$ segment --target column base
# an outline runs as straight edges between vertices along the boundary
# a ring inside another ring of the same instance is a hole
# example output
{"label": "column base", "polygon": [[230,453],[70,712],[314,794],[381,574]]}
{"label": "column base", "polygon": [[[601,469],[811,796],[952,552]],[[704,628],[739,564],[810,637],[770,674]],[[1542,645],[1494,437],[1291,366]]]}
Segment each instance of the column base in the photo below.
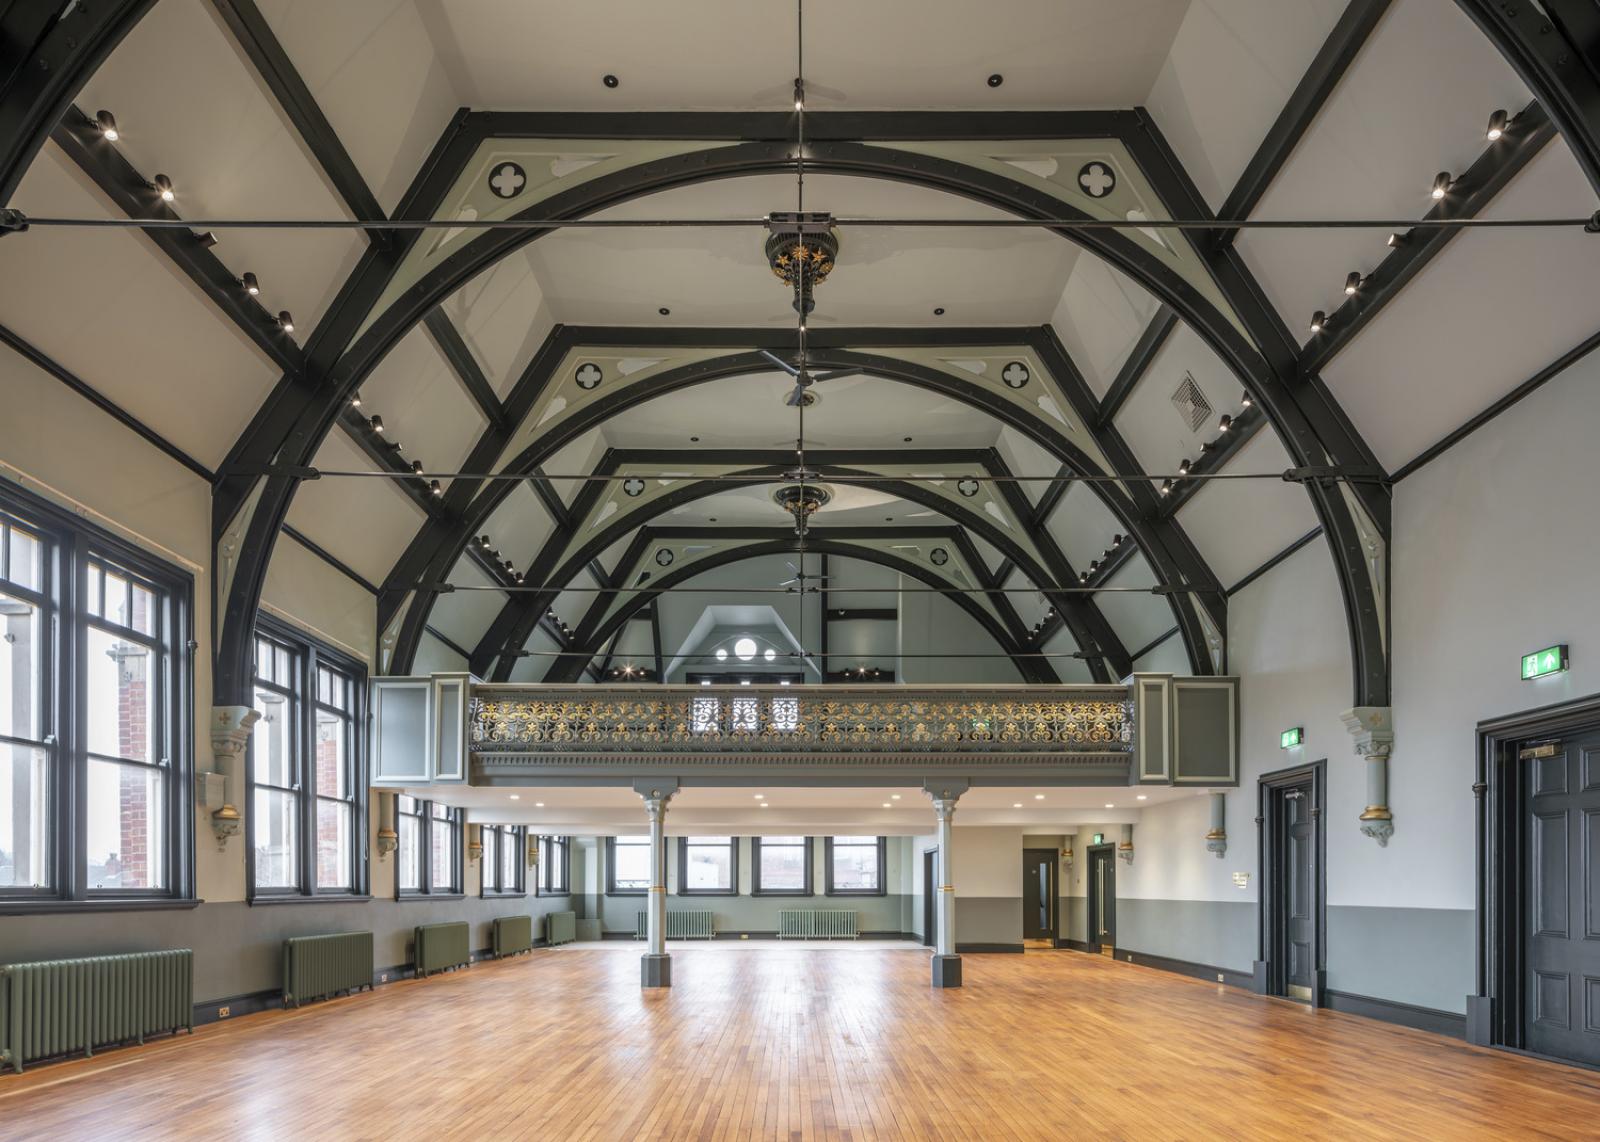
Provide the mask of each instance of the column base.
{"label": "column base", "polygon": [[932,970],[932,986],[936,988],[958,988],[962,986],[962,958],[958,955],[946,955],[936,954],[931,958]]}
{"label": "column base", "polygon": [[671,954],[648,954],[641,955],[641,970],[642,988],[663,988],[671,986]]}

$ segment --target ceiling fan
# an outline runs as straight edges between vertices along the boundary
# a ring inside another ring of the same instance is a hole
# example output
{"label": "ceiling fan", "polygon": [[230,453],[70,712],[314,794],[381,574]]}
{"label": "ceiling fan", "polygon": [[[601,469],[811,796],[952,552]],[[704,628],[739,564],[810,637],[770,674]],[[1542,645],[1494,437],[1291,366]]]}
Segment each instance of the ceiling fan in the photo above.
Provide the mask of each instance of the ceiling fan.
{"label": "ceiling fan", "polygon": [[858,374],[862,370],[854,368],[841,369],[814,374],[803,368],[789,363],[768,350],[762,348],[757,352],[774,365],[795,379],[797,385],[785,399],[785,403],[790,407],[798,407],[806,398],[806,389],[818,382],[837,379]]}
{"label": "ceiling fan", "polygon": [[776,584],[781,587],[795,587],[800,594],[805,592],[807,583],[823,583],[829,581],[833,576],[806,573],[792,561],[788,561],[787,565],[793,574],[791,578]]}

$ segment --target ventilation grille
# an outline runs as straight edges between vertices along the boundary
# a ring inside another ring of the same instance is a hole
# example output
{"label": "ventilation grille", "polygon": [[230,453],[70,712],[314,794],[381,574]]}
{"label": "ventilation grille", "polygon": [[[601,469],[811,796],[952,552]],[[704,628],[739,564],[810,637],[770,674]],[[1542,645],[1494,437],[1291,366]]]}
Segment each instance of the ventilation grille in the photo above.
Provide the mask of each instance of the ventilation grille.
{"label": "ventilation grille", "polygon": [[1210,419],[1213,409],[1190,373],[1186,373],[1184,378],[1175,391],[1171,399],[1179,414],[1191,432],[1195,432]]}

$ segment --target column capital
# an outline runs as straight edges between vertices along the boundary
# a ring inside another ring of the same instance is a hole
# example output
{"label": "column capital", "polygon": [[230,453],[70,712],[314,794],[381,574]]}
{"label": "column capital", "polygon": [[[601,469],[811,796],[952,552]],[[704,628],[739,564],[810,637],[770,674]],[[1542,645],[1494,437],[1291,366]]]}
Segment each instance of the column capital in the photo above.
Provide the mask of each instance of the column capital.
{"label": "column capital", "polygon": [[1394,737],[1392,719],[1392,706],[1361,706],[1340,713],[1340,719],[1354,739],[1356,753],[1365,758],[1388,758],[1392,751]]}
{"label": "column capital", "polygon": [[633,785],[634,791],[644,800],[647,812],[653,816],[665,810],[667,804],[680,788],[678,780],[674,778],[660,779],[636,780]]}
{"label": "column capital", "polygon": [[924,792],[929,798],[934,808],[937,820],[946,820],[953,816],[958,799],[971,787],[965,780],[925,780],[924,785]]}

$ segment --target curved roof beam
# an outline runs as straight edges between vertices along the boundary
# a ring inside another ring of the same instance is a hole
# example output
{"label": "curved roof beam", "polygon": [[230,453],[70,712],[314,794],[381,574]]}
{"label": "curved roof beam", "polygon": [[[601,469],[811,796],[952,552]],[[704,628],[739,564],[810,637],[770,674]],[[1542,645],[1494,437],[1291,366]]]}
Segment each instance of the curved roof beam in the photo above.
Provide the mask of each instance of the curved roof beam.
{"label": "curved roof beam", "polygon": [[[544,678],[550,682],[574,681],[620,627],[665,592],[711,570],[768,555],[797,553],[802,550],[798,537],[774,528],[770,536],[714,553],[650,581],[651,591],[637,593],[611,609],[609,597],[600,597],[576,630],[571,650],[558,659]],[[804,543],[803,552],[857,559],[888,568],[931,587],[942,588],[950,585],[916,563],[845,539],[830,538],[824,529],[814,528]],[[953,594],[946,596],[983,627],[1028,682],[1055,682],[1053,671],[1019,645],[1014,634],[968,594]],[[509,672],[511,659],[504,660],[495,680],[502,681]],[[728,531],[706,531],[706,538],[727,538]],[[646,529],[642,537],[647,540],[661,533]],[[960,532],[952,528],[947,534],[958,543]],[[839,534],[850,536],[848,528]],[[635,544],[642,549],[649,544]]]}
{"label": "curved roof beam", "polygon": [[[1089,596],[1051,589],[1076,586],[1076,576],[1063,559],[1052,568],[1039,560],[1050,560],[1054,545],[1036,558],[997,522],[920,484],[907,480],[861,480],[868,473],[859,466],[843,467],[821,452],[808,456],[808,463],[828,483],[869,487],[942,513],[986,541],[1030,580],[1064,618],[1099,681],[1113,681],[1131,672],[1131,661],[1124,646]],[[600,555],[625,537],[674,509],[743,485],[689,478],[634,508],[616,515],[574,549],[568,536],[556,534],[530,566],[526,579],[552,590],[520,593],[509,598],[470,656],[473,672],[488,677],[498,657],[520,651],[564,586]],[[738,475],[771,475],[777,483],[785,465],[775,459],[740,469]],[[671,453],[628,453],[629,464],[670,463]],[[573,513],[580,526],[589,518],[599,494]],[[984,457],[991,474],[1010,475],[996,456]],[[614,454],[599,467],[612,474],[621,466]],[[394,661],[397,672],[410,668],[398,647]],[[605,485],[592,482],[587,489],[601,490]],[[1025,527],[1027,514],[1015,517]]]}
{"label": "curved roof beam", "polygon": [[[1126,485],[1098,481],[1091,486],[1143,552],[1161,583],[1198,587],[1199,601],[1186,591],[1168,596],[1197,674],[1218,673],[1218,664],[1209,647],[1226,629],[1225,601],[1214,577],[1184,540],[1175,521],[1152,522],[1154,507],[1140,502],[1156,498],[1146,480],[1130,479]],[[817,370],[849,368],[932,391],[967,404],[1015,428],[1080,473],[1104,473],[1106,468],[1061,426],[1054,425],[1014,401],[996,399],[990,391],[957,373],[890,356],[830,348],[841,340],[862,342],[862,331],[832,330],[811,337],[810,361]],[[379,601],[379,628],[386,631],[409,597],[410,603],[395,644],[397,662],[404,663],[422,635],[435,592],[419,585],[442,583],[492,513],[516,486],[513,480],[492,481],[459,511],[452,524],[423,528],[392,570]],[[566,444],[613,417],[650,399],[723,377],[770,371],[770,362],[754,351],[698,360],[646,376],[579,407],[551,425],[500,467],[500,471],[528,474]],[[565,352],[538,370],[544,380],[569,357]],[[750,339],[750,334],[730,330],[723,337]],[[890,331],[875,331],[891,341]],[[757,344],[768,337],[759,330]],[[543,349],[535,361],[547,358]]]}
{"label": "curved roof beam", "polygon": [[122,39],[153,5],[155,0],[106,0],[102,3],[77,4],[62,17],[62,3],[9,6],[4,13],[7,59],[15,65],[9,74],[0,74],[0,206],[7,204],[35,156],[87,81]]}
{"label": "curved roof beam", "polygon": [[[217,541],[242,553],[220,608],[216,681],[219,702],[243,701],[248,688],[250,616],[258,603],[270,551],[300,477],[347,398],[383,355],[448,294],[543,231],[492,230],[465,237],[414,281],[399,272],[417,238],[390,250],[370,249],[308,344],[306,371],[284,379],[232,452],[217,483],[213,516]],[[810,117],[806,165],[812,170],[897,180],[945,190],[1023,217],[1068,220],[1093,217],[1080,203],[1025,171],[949,157],[964,139],[969,149],[992,146],[983,140],[1098,140],[1125,148],[1129,166],[1118,174],[1147,182],[1160,209],[1195,218],[1210,212],[1143,112],[1074,113],[851,113]],[[711,180],[794,169],[794,147],[787,115],[507,115],[481,113],[458,116],[414,184],[397,216],[411,218],[433,215],[490,138],[713,140],[702,146],[604,172],[529,205],[523,217],[575,218],[667,188]],[[1146,288],[1190,325],[1237,375],[1274,422],[1296,464],[1332,472],[1372,469],[1371,456],[1320,384],[1296,383],[1294,342],[1232,250],[1204,253],[1203,269],[1182,272],[1136,232],[1061,230],[1062,235],[1095,252]],[[1373,546],[1387,547],[1388,489],[1326,480],[1307,483],[1334,552],[1353,643],[1357,704],[1385,704],[1388,693],[1386,573],[1374,574]],[[1179,262],[1198,252],[1181,237],[1170,246]]]}

